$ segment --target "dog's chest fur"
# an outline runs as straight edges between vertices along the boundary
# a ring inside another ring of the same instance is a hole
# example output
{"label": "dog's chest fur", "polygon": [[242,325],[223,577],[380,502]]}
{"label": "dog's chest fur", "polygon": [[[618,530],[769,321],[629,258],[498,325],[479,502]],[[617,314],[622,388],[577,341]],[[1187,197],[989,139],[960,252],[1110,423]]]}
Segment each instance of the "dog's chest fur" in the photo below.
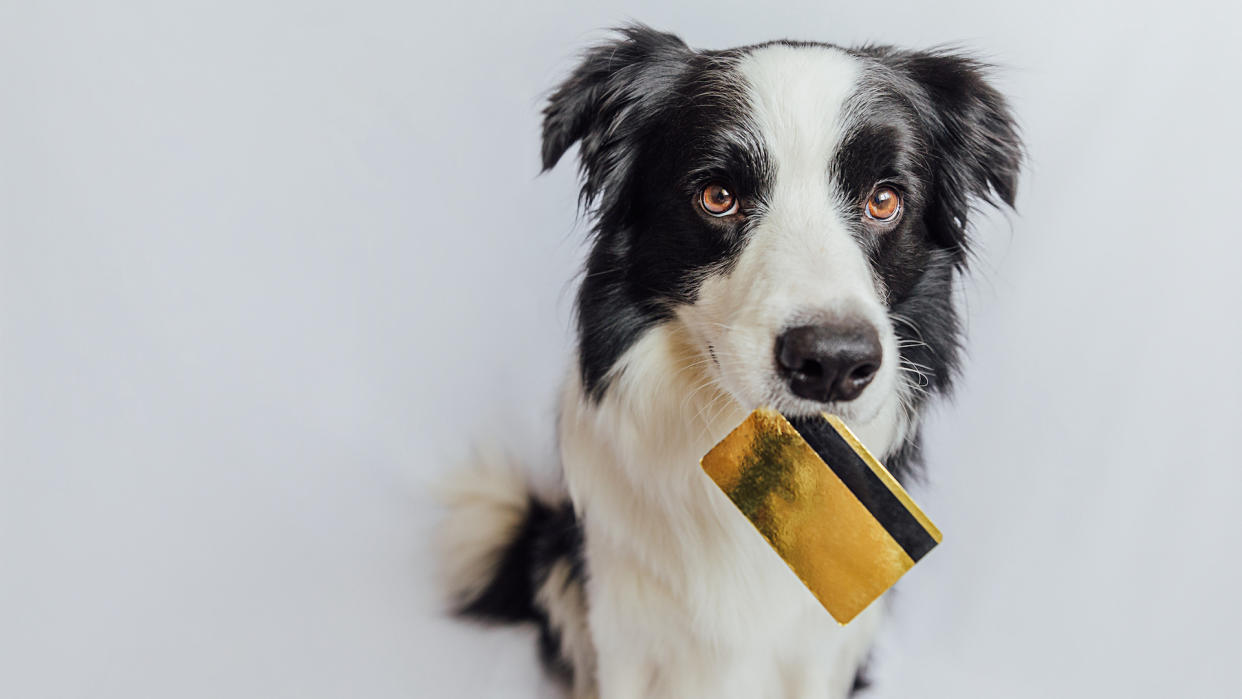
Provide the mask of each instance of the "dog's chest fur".
{"label": "dog's chest fur", "polygon": [[[746,415],[738,405],[703,387],[701,374],[683,369],[678,331],[670,325],[650,330],[621,361],[613,388],[599,404],[584,400],[576,379],[571,377],[562,403],[561,446],[566,479],[584,527],[589,622],[597,648],[601,687],[627,687],[616,696],[845,697],[883,614],[879,603],[846,627],[839,627],[758,533],[698,467],[698,459]],[[896,428],[891,424],[873,436],[884,445]]]}

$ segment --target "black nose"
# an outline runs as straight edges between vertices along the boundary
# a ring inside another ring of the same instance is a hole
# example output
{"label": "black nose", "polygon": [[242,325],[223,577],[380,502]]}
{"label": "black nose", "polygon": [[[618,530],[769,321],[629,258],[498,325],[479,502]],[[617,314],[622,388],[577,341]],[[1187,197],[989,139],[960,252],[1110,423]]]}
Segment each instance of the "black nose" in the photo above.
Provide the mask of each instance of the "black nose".
{"label": "black nose", "polygon": [[776,362],[785,377],[792,392],[799,397],[822,402],[849,401],[858,397],[875,376],[881,364],[882,350],[877,332],[871,324],[857,320],[795,327],[785,330],[776,340]]}

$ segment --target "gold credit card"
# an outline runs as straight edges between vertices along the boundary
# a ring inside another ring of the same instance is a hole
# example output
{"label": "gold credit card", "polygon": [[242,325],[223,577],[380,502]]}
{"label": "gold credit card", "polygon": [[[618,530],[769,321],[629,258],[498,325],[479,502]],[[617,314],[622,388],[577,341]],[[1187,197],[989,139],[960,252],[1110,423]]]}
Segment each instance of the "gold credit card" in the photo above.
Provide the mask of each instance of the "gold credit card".
{"label": "gold credit card", "polygon": [[701,466],[792,569],[839,624],[847,624],[941,541],[941,534],[888,471],[865,448],[838,417],[830,415],[789,420],[774,410],[760,407],[701,459]]}

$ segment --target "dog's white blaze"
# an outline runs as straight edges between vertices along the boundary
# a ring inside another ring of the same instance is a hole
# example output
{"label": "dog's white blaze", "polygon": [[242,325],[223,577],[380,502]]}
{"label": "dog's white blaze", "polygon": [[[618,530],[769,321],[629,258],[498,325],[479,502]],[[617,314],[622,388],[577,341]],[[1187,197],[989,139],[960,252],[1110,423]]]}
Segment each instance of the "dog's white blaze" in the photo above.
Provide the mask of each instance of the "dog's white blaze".
{"label": "dog's white blaze", "polygon": [[898,392],[897,342],[864,250],[851,233],[849,220],[862,215],[855,202],[848,202],[836,188],[830,168],[845,133],[849,101],[858,88],[862,67],[857,58],[834,48],[775,45],[761,49],[740,60],[737,69],[746,84],[750,113],[767,152],[774,179],[764,207],[753,214],[758,220],[739,258],[727,273],[711,275],[701,283],[697,302],[678,313],[699,343],[715,347],[719,383],[747,407],[765,404],[787,412],[814,412],[823,407],[792,395],[774,369],[775,340],[783,328],[824,318],[855,316],[872,324],[880,335],[884,357],[877,376],[859,398],[837,409],[876,452],[883,453],[900,440],[904,427]]}

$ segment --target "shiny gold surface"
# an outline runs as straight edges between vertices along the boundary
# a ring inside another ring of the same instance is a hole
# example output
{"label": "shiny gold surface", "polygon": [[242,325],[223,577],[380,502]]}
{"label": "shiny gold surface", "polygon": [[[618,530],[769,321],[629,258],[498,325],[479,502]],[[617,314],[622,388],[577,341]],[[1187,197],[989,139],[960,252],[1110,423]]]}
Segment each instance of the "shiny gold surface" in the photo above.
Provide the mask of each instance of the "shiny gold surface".
{"label": "shiny gold surface", "polygon": [[[911,558],[786,419],[773,410],[760,408],[701,459],[702,467],[839,623],[847,624],[915,564]],[[941,536],[882,466],[877,463],[837,418],[829,418],[831,423],[930,532],[938,542]]]}

